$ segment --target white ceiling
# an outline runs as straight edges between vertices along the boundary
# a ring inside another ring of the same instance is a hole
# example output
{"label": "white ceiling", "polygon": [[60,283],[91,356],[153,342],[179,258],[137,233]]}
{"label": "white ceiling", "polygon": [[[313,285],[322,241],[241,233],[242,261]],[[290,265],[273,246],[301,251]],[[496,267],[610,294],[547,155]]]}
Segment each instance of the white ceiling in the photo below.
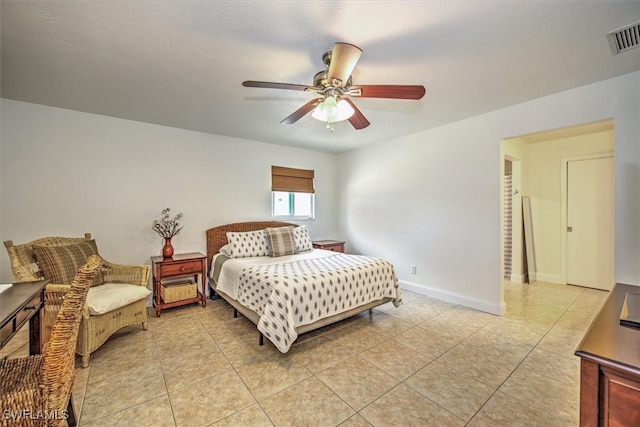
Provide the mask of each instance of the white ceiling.
{"label": "white ceiling", "polygon": [[[340,152],[441,125],[539,97],[639,70],[640,48],[612,56],[605,33],[640,20],[640,1],[587,1],[272,1],[60,0],[1,0],[1,96],[6,98],[252,140],[332,152]],[[333,134],[309,115],[288,127],[279,123],[314,95],[302,92],[242,87],[244,79],[312,85],[313,74],[323,69],[322,56],[338,40],[358,45],[364,51],[353,74],[354,84],[423,84],[428,90],[423,100],[358,99],[354,101],[372,125],[357,132],[346,122],[337,123]]]}

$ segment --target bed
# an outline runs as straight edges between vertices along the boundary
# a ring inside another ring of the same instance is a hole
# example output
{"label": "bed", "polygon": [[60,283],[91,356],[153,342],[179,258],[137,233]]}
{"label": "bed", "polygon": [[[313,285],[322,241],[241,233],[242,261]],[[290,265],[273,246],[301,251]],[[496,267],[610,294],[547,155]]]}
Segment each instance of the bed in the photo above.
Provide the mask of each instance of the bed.
{"label": "bed", "polygon": [[234,309],[234,316],[239,312],[257,326],[261,345],[265,335],[281,352],[286,353],[298,335],[326,326],[386,303],[391,302],[397,307],[402,304],[402,296],[393,267],[389,262],[378,258],[359,255],[350,255],[312,248],[312,243],[305,226],[275,221],[231,223],[206,230],[210,291],[227,301]]}

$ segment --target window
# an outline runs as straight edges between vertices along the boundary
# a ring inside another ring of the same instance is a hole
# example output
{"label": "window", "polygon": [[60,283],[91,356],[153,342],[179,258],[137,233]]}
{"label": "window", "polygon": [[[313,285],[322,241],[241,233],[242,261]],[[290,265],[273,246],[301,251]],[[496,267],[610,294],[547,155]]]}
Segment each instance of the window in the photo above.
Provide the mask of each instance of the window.
{"label": "window", "polygon": [[280,219],[288,218],[291,219],[314,219],[314,193],[308,193],[286,192],[276,191],[272,191],[272,217]]}
{"label": "window", "polygon": [[313,184],[314,170],[306,170],[289,168],[277,166],[272,166],[272,217],[279,219],[292,219],[299,220],[315,218],[314,193],[314,188]]}

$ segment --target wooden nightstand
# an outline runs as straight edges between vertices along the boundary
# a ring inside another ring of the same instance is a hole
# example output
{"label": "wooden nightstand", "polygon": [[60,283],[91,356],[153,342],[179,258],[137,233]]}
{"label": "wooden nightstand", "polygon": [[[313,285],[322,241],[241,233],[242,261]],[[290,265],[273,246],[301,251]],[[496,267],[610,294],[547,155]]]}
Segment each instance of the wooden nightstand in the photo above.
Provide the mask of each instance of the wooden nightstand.
{"label": "wooden nightstand", "polygon": [[314,248],[322,249],[331,251],[344,253],[344,248],[345,242],[341,241],[333,240],[319,240],[312,242]]}
{"label": "wooden nightstand", "polygon": [[[156,316],[159,317],[162,309],[179,306],[192,303],[201,302],[202,306],[206,306],[206,292],[205,288],[206,278],[206,255],[198,252],[193,253],[176,254],[171,258],[164,258],[160,256],[151,257],[152,263],[153,285],[153,305],[156,310]],[[162,280],[185,278],[190,278],[192,276],[196,284],[196,296],[171,302],[164,302],[162,298]],[[200,276],[200,290],[197,289],[198,283],[198,276]]]}

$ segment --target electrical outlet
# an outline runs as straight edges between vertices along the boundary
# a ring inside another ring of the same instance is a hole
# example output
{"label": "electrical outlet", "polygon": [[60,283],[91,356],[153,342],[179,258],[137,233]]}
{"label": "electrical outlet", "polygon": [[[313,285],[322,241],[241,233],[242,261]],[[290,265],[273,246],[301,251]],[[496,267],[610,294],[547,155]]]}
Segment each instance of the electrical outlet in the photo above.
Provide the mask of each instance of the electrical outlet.
{"label": "electrical outlet", "polygon": [[417,266],[415,265],[411,265],[411,274],[413,275],[417,274]]}

